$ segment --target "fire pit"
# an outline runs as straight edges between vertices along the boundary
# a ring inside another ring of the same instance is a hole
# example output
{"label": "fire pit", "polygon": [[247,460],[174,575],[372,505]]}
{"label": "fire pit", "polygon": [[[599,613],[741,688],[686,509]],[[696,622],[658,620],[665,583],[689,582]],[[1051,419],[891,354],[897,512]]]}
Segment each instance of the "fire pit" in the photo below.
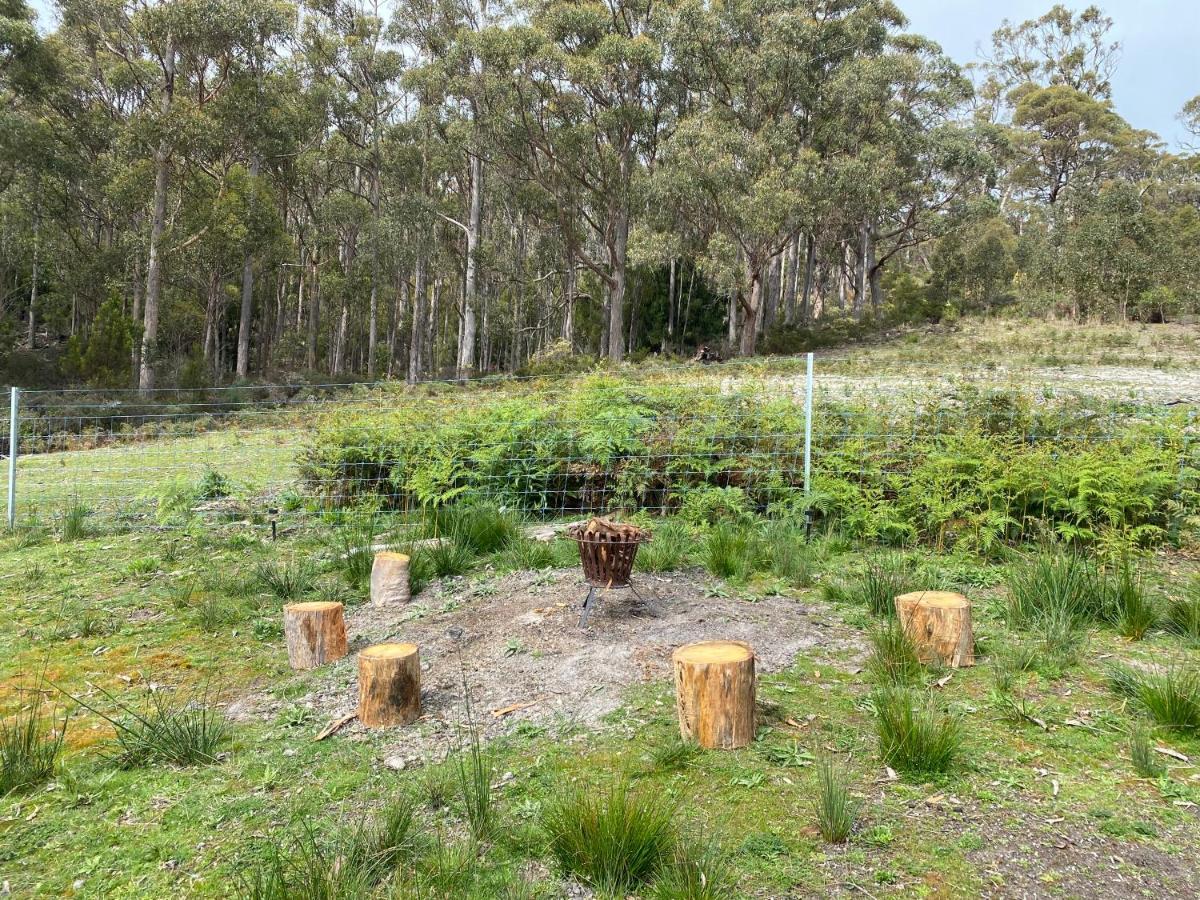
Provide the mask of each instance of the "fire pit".
{"label": "fire pit", "polygon": [[589,588],[579,623],[581,628],[586,627],[588,617],[598,599],[597,590],[630,589],[641,600],[645,601],[633,586],[631,579],[633,566],[639,546],[651,539],[650,532],[637,526],[615,522],[602,517],[595,517],[588,522],[575,525],[567,530],[567,536],[577,542],[582,566]]}

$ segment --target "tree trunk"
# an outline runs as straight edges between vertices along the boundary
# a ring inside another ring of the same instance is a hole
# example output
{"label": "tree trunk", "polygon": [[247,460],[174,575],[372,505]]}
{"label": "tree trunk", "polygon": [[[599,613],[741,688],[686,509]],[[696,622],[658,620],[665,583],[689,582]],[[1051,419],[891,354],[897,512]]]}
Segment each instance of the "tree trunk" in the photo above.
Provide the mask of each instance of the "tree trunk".
{"label": "tree trunk", "polygon": [[913,642],[923,664],[935,663],[953,668],[974,666],[974,645],[970,602],[960,594],[934,591],[901,594],[894,599],[899,623]]}
{"label": "tree trunk", "polygon": [[381,551],[375,555],[370,578],[370,596],[372,604],[376,606],[390,606],[407,603],[410,598],[410,556],[401,553],[389,551]]}
{"label": "tree trunk", "polygon": [[622,361],[625,353],[624,338],[624,303],[626,288],[626,259],[629,230],[629,211],[622,205],[617,214],[610,259],[611,263],[611,283],[609,288],[607,357],[616,364]]}
{"label": "tree trunk", "polygon": [[361,723],[368,728],[376,728],[407,725],[419,718],[421,713],[419,649],[415,644],[381,644],[366,648],[358,656],[358,683],[359,693],[358,716]]}
{"label": "tree trunk", "polygon": [[[371,263],[371,282],[369,308],[367,374],[368,380],[374,380],[376,372],[376,356],[378,319],[379,271],[380,267],[379,254],[379,235],[381,179],[378,161],[376,159],[372,179],[370,200],[372,208]],[[378,122],[373,131],[378,132]]]}
{"label": "tree trunk", "polygon": [[408,383],[413,384],[420,380],[424,367],[423,350],[427,301],[426,292],[426,263],[423,252],[417,260],[414,278],[414,286],[411,306],[412,314],[409,356]]}
{"label": "tree trunk", "polygon": [[[166,220],[166,205],[169,179],[170,149],[167,141],[164,137],[159,143],[154,155],[155,177],[150,239],[148,255],[146,294],[140,357],[139,389],[144,392],[154,388],[154,369],[157,362],[157,338],[162,279],[162,242]],[[166,53],[163,62],[164,76],[160,98],[160,117],[165,121],[171,112],[174,90],[176,50],[173,35],[168,34]]]}
{"label": "tree trunk", "polygon": [[750,281],[749,295],[748,300],[743,299],[743,318],[740,337],[739,354],[743,356],[752,356],[755,352],[758,330],[759,319],[761,314],[763,297],[763,285],[761,268],[747,260],[746,271]]}
{"label": "tree trunk", "polygon": [[483,185],[484,171],[482,158],[477,152],[470,152],[470,187],[464,292],[464,307],[456,370],[456,376],[460,379],[468,378],[474,372],[475,346],[477,333],[478,281],[478,254],[481,241],[483,209]]}
{"label": "tree trunk", "polygon": [[342,603],[338,602],[320,601],[291,604],[284,606],[284,629],[290,665],[294,669],[301,670],[312,669],[344,657],[348,651]]}
{"label": "tree trunk", "polygon": [[672,258],[669,270],[668,295],[667,302],[668,309],[666,338],[663,348],[664,353],[669,352],[673,346],[676,327],[677,312],[676,293],[676,259]]}
{"label": "tree trunk", "polygon": [[806,253],[805,270],[801,303],[800,312],[800,320],[802,324],[808,325],[812,310],[811,303],[814,284],[816,251],[815,236],[810,233],[806,240]]}
{"label": "tree trunk", "polygon": [[[254,280],[253,255],[248,249],[243,261],[239,326],[236,363],[236,376],[240,379],[248,379],[249,371],[250,345],[252,318],[252,304]],[[254,157],[250,161],[249,173],[251,180],[251,191],[250,204],[252,209],[254,203],[260,164],[258,158]]]}
{"label": "tree trunk", "polygon": [[566,270],[564,278],[564,312],[561,336],[573,350],[574,346],[573,336],[574,332],[575,298],[577,287],[575,260],[573,254],[568,252],[566,262]]}
{"label": "tree trunk", "polygon": [[40,228],[41,220],[39,207],[35,205],[33,238],[31,283],[29,307],[28,338],[28,349],[32,351],[35,347],[37,305],[40,273],[39,267],[40,237]]}
{"label": "tree trunk", "polygon": [[797,316],[796,302],[798,293],[799,273],[799,257],[800,237],[798,232],[790,242],[787,253],[787,267],[785,275],[784,308],[784,320],[786,325],[790,326],[796,324]]}
{"label": "tree trunk", "polygon": [[315,372],[317,368],[320,309],[320,291],[319,262],[315,248],[311,255],[311,268],[312,276],[309,288],[309,296],[307,348],[307,369]]}
{"label": "tree trunk", "polygon": [[734,641],[707,641],[686,645],[676,650],[672,655],[680,732],[684,740],[694,741],[706,749],[734,749],[747,746],[754,740],[756,721],[756,682],[754,653],[748,644]]}
{"label": "tree trunk", "polygon": [[[131,319],[135,326],[141,321],[144,284],[141,273],[140,257],[135,254],[133,265],[132,302]],[[136,338],[132,341],[131,354],[131,379],[135,384],[139,378],[141,353],[141,340]]]}

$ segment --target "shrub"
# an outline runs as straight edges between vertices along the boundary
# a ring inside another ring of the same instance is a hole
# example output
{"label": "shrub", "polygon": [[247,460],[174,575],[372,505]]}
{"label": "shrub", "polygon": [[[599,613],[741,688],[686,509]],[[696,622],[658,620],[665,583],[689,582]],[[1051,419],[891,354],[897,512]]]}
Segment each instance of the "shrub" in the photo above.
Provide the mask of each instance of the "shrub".
{"label": "shrub", "polygon": [[667,521],[653,531],[652,540],[640,547],[634,563],[639,570],[650,572],[661,572],[676,571],[686,566],[690,557],[690,550],[694,540],[685,526],[675,521]]}
{"label": "shrub", "polygon": [[317,575],[315,567],[307,561],[300,561],[289,563],[270,561],[263,561],[255,568],[255,578],[261,588],[279,600],[288,601],[299,599],[312,591],[316,583]]}
{"label": "shrub", "polygon": [[835,844],[844,843],[852,832],[857,815],[857,803],[850,797],[844,774],[830,757],[822,761],[817,770],[818,788],[815,804],[819,830],[824,840]]}
{"label": "shrub", "polygon": [[556,790],[543,812],[542,823],[548,838],[550,851],[564,871],[608,894],[623,896],[647,882],[670,860],[676,845],[673,810],[660,793],[633,793],[623,780],[605,790],[565,784]]}
{"label": "shrub", "polygon": [[65,737],[67,723],[65,719],[57,731],[39,715],[39,703],[35,701],[22,709],[8,721],[0,721],[0,796],[29,789],[51,778],[54,774]]}
{"label": "shrub", "polygon": [[871,650],[867,662],[867,668],[877,684],[907,685],[920,681],[923,671],[917,650],[911,637],[896,619],[892,618],[873,629],[870,635]]}
{"label": "shrub", "polygon": [[686,492],[679,511],[680,517],[689,524],[698,527],[704,527],[716,523],[725,523],[747,527],[753,520],[754,516],[750,501],[743,489],[735,487],[705,487]]}
{"label": "shrub", "polygon": [[962,739],[961,723],[957,717],[944,713],[937,708],[930,696],[920,696],[910,689],[893,687],[878,690],[874,696],[874,701],[881,757],[886,764],[905,772],[927,774],[946,772],[952,767],[958,754]]}

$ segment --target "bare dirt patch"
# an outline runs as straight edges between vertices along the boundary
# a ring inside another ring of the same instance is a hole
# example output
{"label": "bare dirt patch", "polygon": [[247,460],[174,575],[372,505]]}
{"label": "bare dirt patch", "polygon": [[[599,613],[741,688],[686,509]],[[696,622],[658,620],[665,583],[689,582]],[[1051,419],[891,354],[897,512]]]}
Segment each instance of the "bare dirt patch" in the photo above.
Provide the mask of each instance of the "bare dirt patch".
{"label": "bare dirt patch", "polygon": [[[788,597],[742,599],[703,575],[640,576],[636,582],[648,605],[627,591],[609,591],[584,630],[578,627],[579,607],[587,590],[575,569],[541,573],[517,573],[480,580],[453,579],[431,586],[410,604],[389,610],[365,605],[346,614],[351,655],[314,675],[316,687],[301,700],[284,702],[269,694],[252,694],[231,705],[231,717],[271,719],[292,702],[312,709],[323,723],[353,713],[357,702],[356,651],[375,643],[400,640],[418,644],[421,653],[423,714],[416,726],[384,732],[385,750],[414,763],[446,751],[449,729],[465,723],[464,679],[484,738],[491,739],[523,723],[595,725],[602,716],[618,707],[631,686],[670,678],[671,651],[690,641],[721,638],[746,641],[755,648],[760,673],[790,667],[797,653],[819,647],[832,651],[859,646],[862,639],[827,615],[821,607]],[[363,726],[353,721],[340,732],[341,738],[365,737]]]}

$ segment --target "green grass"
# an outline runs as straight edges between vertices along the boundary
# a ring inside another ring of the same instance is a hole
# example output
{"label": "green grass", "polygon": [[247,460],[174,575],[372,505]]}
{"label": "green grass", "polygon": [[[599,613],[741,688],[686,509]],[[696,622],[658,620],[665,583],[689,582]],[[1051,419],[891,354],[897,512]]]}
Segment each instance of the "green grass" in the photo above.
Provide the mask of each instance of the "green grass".
{"label": "green grass", "polygon": [[1154,743],[1146,732],[1140,728],[1135,728],[1130,736],[1129,749],[1131,762],[1135,772],[1139,777],[1149,779],[1157,779],[1163,776],[1166,770],[1154,748]]}
{"label": "green grass", "polygon": [[904,555],[896,552],[885,551],[868,554],[859,572],[847,578],[833,580],[822,584],[822,594],[827,600],[864,605],[876,617],[895,617],[895,597],[908,591],[913,585],[912,565]]}
{"label": "green grass", "polygon": [[952,768],[960,754],[963,735],[961,721],[955,716],[942,711],[931,697],[910,689],[890,687],[877,690],[873,696],[880,755],[884,763],[899,771],[916,774],[934,774],[947,772]]}
{"label": "green grass", "polygon": [[620,781],[605,787],[562,784],[554,791],[542,819],[550,851],[563,871],[607,894],[622,896],[649,882],[671,859],[677,843],[674,811],[667,799],[649,792],[632,790],[626,782]]}
{"label": "green grass", "polygon": [[254,575],[260,589],[270,594],[275,598],[282,601],[292,601],[301,599],[314,590],[317,579],[317,568],[309,562],[301,560],[288,562],[280,561],[263,561],[254,569]]}
{"label": "green grass", "polygon": [[827,843],[838,844],[845,843],[852,833],[858,812],[858,804],[850,795],[844,771],[830,758],[826,758],[818,765],[818,788],[814,803],[818,827],[822,837]]}
{"label": "green grass", "polygon": [[677,571],[686,567],[690,561],[694,537],[683,523],[673,520],[669,520],[653,530],[651,541],[639,547],[635,565],[640,571],[655,572],[668,572]]}
{"label": "green grass", "polygon": [[65,737],[67,724],[65,720],[56,729],[53,722],[42,717],[39,702],[30,702],[7,721],[0,722],[0,796],[29,790],[50,779],[56,772]]}
{"label": "green grass", "polygon": [[1158,725],[1174,731],[1190,734],[1200,733],[1200,669],[1184,665],[1173,665],[1167,668],[1149,670],[1137,669],[1124,666],[1112,666],[1109,671],[1109,682],[1114,691],[1135,701]]}
{"label": "green grass", "polygon": [[710,528],[703,539],[702,552],[705,568],[712,574],[720,578],[733,579],[744,577],[752,568],[754,561],[752,557],[753,550],[751,538],[744,526],[727,521],[719,521]]}
{"label": "green grass", "polygon": [[871,647],[866,666],[876,684],[883,685],[907,685],[919,682],[923,675],[923,668],[919,659],[917,650],[910,636],[894,617],[871,629],[869,637]]}
{"label": "green grass", "polygon": [[474,556],[482,556],[502,551],[522,536],[520,519],[510,511],[504,510],[495,504],[483,502],[473,502],[441,509],[431,521],[431,537],[446,537]]}
{"label": "green grass", "polygon": [[1131,564],[1127,563],[1119,569],[1109,588],[1109,615],[1121,635],[1132,640],[1142,640],[1148,632],[1159,623],[1161,616],[1158,605],[1147,589],[1141,576]]}

